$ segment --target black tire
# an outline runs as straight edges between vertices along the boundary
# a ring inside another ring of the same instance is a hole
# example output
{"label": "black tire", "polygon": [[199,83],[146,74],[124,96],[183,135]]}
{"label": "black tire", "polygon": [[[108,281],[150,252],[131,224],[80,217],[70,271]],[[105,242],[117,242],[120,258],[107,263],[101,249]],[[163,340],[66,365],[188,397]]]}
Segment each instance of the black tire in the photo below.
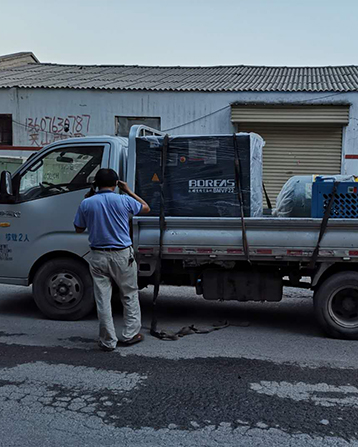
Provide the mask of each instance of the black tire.
{"label": "black tire", "polygon": [[93,282],[88,267],[82,262],[69,258],[60,258],[51,260],[42,265],[36,273],[33,283],[33,293],[35,301],[38,307],[44,315],[51,319],[62,320],[78,320],[89,314],[93,309],[95,304],[93,294]]}
{"label": "black tire", "polygon": [[343,339],[358,340],[358,272],[342,272],[336,274],[324,281],[314,295],[314,309],[319,323],[325,332],[330,336],[334,338]]}

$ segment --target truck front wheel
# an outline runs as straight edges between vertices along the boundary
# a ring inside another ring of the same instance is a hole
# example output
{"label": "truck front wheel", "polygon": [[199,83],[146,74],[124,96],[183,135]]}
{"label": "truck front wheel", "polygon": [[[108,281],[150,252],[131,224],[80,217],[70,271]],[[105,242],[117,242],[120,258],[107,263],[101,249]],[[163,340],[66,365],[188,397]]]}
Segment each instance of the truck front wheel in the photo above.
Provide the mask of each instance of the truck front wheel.
{"label": "truck front wheel", "polygon": [[358,340],[358,272],[342,272],[333,275],[322,283],[314,295],[314,305],[316,316],[321,326],[328,335],[335,338]]}
{"label": "truck front wheel", "polygon": [[51,260],[42,265],[37,272],[34,278],[33,287],[33,293],[35,301],[39,309],[50,319],[63,320],[79,320],[91,312],[94,307],[93,288],[92,279],[89,270],[86,265],[79,261],[69,258],[60,258]]}

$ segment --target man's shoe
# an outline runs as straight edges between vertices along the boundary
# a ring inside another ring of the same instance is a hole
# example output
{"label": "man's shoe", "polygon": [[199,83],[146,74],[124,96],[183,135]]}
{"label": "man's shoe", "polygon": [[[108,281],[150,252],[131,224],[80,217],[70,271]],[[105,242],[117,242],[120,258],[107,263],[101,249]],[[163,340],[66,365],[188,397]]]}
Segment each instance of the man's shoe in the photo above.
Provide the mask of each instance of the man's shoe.
{"label": "man's shoe", "polygon": [[105,345],[100,341],[98,341],[98,345],[101,350],[107,352],[111,352],[115,350],[115,348],[112,348]]}
{"label": "man's shoe", "polygon": [[124,341],[118,341],[117,346],[122,346],[120,347],[129,346],[138,343],[144,340],[144,336],[142,334],[138,333],[132,338],[128,340]]}

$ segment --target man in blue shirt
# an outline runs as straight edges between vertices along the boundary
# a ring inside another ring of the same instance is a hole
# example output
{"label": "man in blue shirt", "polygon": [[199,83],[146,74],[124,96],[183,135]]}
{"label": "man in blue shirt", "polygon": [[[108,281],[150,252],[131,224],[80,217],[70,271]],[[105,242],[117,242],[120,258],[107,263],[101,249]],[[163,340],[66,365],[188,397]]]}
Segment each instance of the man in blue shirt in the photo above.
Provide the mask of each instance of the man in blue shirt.
{"label": "man in blue shirt", "polygon": [[[95,184],[98,188],[98,192],[82,201],[75,218],[74,225],[77,233],[82,233],[88,227],[91,252],[89,260],[91,274],[93,278],[95,299],[100,326],[99,337],[99,347],[106,351],[112,351],[116,348],[117,344],[128,345],[142,341],[144,336],[139,333],[141,326],[141,314],[138,296],[137,275],[137,265],[135,261],[129,229],[129,221],[130,215],[135,215],[149,213],[150,209],[147,203],[131,191],[127,184],[119,180],[115,171],[111,169],[101,169],[96,173]],[[124,312],[124,327],[122,333],[123,340],[119,344],[114,326],[111,307],[112,287],[112,280],[118,285]],[[117,185],[126,195],[119,195],[114,192]]]}

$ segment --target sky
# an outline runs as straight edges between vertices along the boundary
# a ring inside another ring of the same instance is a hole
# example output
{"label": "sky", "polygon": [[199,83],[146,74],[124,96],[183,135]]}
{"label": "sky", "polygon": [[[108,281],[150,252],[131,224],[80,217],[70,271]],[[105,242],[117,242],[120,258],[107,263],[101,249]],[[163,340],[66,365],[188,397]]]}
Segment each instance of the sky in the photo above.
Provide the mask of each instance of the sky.
{"label": "sky", "polygon": [[316,66],[329,65],[358,65],[358,0],[58,0],[0,0],[1,25],[0,30],[0,55],[24,51],[32,51],[40,61],[63,64],[116,65],[209,66],[216,65]]}

